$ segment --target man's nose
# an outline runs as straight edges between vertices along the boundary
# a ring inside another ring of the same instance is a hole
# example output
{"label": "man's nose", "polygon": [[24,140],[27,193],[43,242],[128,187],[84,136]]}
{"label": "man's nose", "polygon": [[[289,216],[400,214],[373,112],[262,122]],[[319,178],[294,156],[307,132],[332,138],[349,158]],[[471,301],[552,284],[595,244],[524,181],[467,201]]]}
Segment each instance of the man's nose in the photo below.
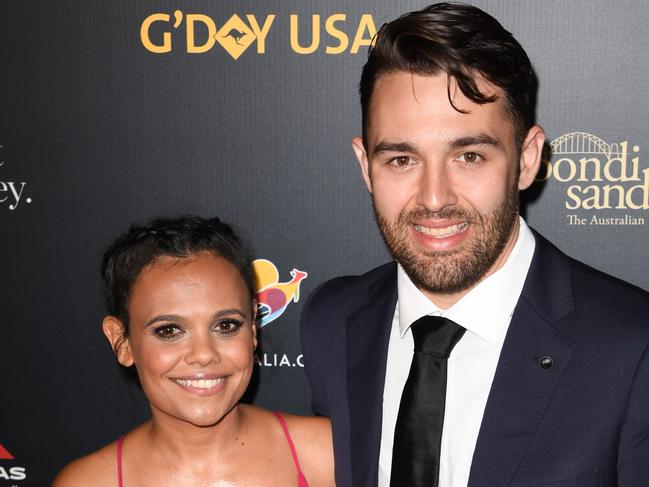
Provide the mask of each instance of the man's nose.
{"label": "man's nose", "polygon": [[449,169],[443,162],[436,161],[425,165],[420,177],[417,195],[417,204],[434,212],[439,211],[446,207],[456,205],[457,199],[453,182]]}
{"label": "man's nose", "polygon": [[185,355],[185,362],[189,365],[198,365],[205,366],[214,363],[220,362],[221,357],[218,344],[216,339],[208,334],[201,334],[190,337],[188,345],[188,349]]}

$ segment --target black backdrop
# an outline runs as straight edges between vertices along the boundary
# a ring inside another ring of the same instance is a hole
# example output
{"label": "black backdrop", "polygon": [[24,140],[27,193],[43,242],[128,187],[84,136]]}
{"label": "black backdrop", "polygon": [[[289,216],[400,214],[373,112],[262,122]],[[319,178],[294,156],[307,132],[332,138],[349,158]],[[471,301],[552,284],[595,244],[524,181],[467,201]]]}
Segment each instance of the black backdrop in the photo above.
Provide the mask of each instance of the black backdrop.
{"label": "black backdrop", "polygon": [[[303,298],[320,282],[335,275],[361,272],[388,259],[374,224],[370,204],[350,148],[350,138],[361,130],[356,88],[369,41],[376,27],[400,14],[426,5],[416,1],[157,1],[5,0],[0,7],[0,364],[3,373],[0,400],[0,486],[45,486],[65,463],[112,440],[148,417],[140,391],[123,377],[101,332],[100,257],[107,243],[134,221],[187,212],[223,217],[251,242],[255,257],[269,260],[278,268],[280,282],[290,281],[293,268],[309,273],[299,287],[300,300],[261,330],[263,345],[251,400],[266,407],[308,414],[308,390],[301,366],[297,322]],[[604,1],[485,1],[474,2],[496,16],[522,43],[533,61],[539,80],[537,117],[547,132],[553,150],[526,205],[527,221],[570,254],[592,265],[649,289],[647,254],[649,191],[649,97],[646,87],[648,5],[640,0],[616,4]],[[245,34],[237,47],[232,29]]]}

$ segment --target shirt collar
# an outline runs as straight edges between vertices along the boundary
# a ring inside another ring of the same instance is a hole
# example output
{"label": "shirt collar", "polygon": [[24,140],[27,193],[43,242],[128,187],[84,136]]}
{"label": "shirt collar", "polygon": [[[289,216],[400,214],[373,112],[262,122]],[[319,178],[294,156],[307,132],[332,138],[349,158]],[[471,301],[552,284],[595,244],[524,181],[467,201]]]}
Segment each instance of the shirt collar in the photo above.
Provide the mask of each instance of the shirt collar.
{"label": "shirt collar", "polygon": [[476,335],[490,343],[495,343],[503,339],[522,289],[533,256],[535,245],[534,237],[524,220],[519,216],[520,225],[516,242],[504,265],[497,271],[480,282],[450,308],[446,310],[440,309],[417,288],[399,263],[397,274],[399,321],[399,330],[402,338],[414,321],[426,315],[443,316],[457,323]]}

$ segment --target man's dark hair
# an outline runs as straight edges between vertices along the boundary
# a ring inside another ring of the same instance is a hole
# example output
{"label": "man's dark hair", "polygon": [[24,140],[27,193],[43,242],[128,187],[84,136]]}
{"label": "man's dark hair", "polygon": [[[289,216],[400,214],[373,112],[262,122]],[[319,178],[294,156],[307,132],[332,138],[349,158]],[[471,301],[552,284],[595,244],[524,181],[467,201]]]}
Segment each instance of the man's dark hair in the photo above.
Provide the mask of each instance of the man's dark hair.
{"label": "man's dark hair", "polygon": [[156,219],[145,225],[139,226],[133,225],[110,246],[103,256],[101,271],[104,285],[104,295],[109,314],[118,318],[124,327],[124,339],[128,336],[129,327],[128,306],[130,296],[137,278],[144,269],[162,257],[188,258],[204,252],[208,252],[226,259],[239,271],[246,285],[251,298],[255,296],[251,260],[246,247],[229,225],[216,218],[207,219],[194,216],[183,216],[171,219]]}
{"label": "man's dark hair", "polygon": [[367,62],[363,68],[360,86],[360,93],[363,122],[363,140],[367,150],[367,135],[371,99],[376,83],[383,75],[399,71],[404,71],[420,75],[436,75],[443,71],[448,74],[449,81],[448,92],[449,100],[454,107],[451,92],[451,78],[455,80],[463,94],[475,103],[483,104],[495,101],[497,96],[487,96],[478,89],[476,79],[482,78],[501,89],[505,96],[505,107],[514,122],[517,148],[520,149],[526,133],[532,125],[532,68],[527,55],[519,43],[497,20],[478,8],[464,4],[438,3],[415,12],[408,13],[389,23],[383,25],[377,34],[374,45],[370,48]]}

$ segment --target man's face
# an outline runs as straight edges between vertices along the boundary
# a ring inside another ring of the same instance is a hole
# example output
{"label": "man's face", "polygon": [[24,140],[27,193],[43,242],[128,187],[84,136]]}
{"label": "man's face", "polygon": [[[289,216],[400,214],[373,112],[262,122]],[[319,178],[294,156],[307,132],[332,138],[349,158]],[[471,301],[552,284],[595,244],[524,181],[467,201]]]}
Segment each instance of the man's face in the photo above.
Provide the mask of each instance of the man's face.
{"label": "man's face", "polygon": [[514,124],[507,114],[500,90],[485,82],[477,83],[482,92],[499,96],[496,102],[479,105],[466,98],[451,80],[451,94],[456,109],[448,102],[447,75],[423,76],[402,71],[380,77],[372,96],[367,133],[367,152],[359,138],[354,139],[353,144],[367,186],[372,195],[378,224],[389,249],[417,286],[430,296],[436,296],[449,305],[484,277],[502,266],[515,243],[518,227],[518,192],[531,184],[538,168],[544,136],[541,127],[535,126],[529,131],[520,154],[516,149]]}

